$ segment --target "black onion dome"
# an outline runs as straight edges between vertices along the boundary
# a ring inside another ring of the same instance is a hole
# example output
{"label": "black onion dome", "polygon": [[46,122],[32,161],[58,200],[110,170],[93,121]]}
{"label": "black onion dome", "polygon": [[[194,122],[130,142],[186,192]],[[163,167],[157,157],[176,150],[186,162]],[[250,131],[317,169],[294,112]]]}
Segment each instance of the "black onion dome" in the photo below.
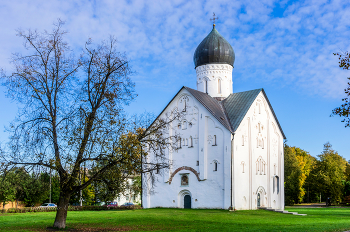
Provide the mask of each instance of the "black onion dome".
{"label": "black onion dome", "polygon": [[196,49],[194,54],[194,58],[195,68],[202,65],[214,63],[224,63],[233,66],[235,58],[235,55],[232,47],[219,33],[215,28],[215,24],[212,30],[208,35],[199,45]]}

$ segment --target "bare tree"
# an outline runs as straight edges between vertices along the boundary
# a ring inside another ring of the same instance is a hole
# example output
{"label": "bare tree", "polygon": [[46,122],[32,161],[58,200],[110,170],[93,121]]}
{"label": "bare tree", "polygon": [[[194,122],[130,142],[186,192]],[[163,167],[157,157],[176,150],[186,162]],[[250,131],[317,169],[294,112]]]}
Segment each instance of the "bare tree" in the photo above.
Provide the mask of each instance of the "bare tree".
{"label": "bare tree", "polygon": [[[19,31],[18,35],[23,38],[29,55],[14,54],[12,60],[15,70],[11,75],[6,75],[3,71],[1,77],[3,83],[7,88],[9,97],[20,103],[22,107],[18,116],[9,129],[11,136],[8,151],[1,155],[3,168],[11,169],[16,166],[23,166],[37,170],[41,168],[48,168],[56,171],[60,178],[60,194],[54,227],[65,228],[69,200],[72,194],[85,188],[109,170],[116,169],[130,174],[146,172],[150,173],[159,168],[168,168],[170,161],[165,157],[165,148],[176,149],[175,142],[178,136],[167,136],[167,124],[180,115],[174,115],[168,118],[158,119],[149,127],[151,121],[144,118],[128,117],[122,108],[131,102],[136,96],[133,83],[130,78],[132,72],[126,54],[116,51],[116,40],[112,37],[107,41],[95,46],[89,39],[82,53],[77,59],[73,51],[64,40],[65,33],[62,29],[63,23],[59,20],[51,32],[40,33],[36,31]],[[85,182],[79,182],[79,173],[85,173],[86,169],[94,169],[94,174]],[[147,162],[147,152],[152,150],[155,155],[156,159]]]}

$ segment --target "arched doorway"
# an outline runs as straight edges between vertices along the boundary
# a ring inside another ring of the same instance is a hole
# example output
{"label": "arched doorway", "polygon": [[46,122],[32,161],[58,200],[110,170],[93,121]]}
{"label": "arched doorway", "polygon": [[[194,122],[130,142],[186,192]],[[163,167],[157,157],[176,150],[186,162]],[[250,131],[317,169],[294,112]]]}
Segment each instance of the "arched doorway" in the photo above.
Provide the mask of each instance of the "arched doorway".
{"label": "arched doorway", "polygon": [[266,191],[265,191],[264,187],[260,186],[259,187],[256,192],[257,199],[256,204],[257,207],[266,207],[267,205]]}
{"label": "arched doorway", "polygon": [[191,208],[191,196],[189,195],[185,195],[184,198],[184,208]]}
{"label": "arched doorway", "polygon": [[178,203],[177,207],[182,208],[192,208],[192,195],[190,191],[186,189],[182,190],[181,190],[178,195]]}

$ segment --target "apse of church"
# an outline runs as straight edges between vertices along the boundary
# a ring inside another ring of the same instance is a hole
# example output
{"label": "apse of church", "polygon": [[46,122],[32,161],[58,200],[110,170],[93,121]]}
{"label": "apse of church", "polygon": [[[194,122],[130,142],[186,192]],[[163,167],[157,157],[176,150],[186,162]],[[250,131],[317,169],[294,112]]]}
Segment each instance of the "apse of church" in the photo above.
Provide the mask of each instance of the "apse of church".
{"label": "apse of church", "polygon": [[[180,111],[183,116],[169,125],[169,135],[180,134],[176,150],[167,150],[167,157],[171,162],[170,168],[162,170],[156,175],[158,181],[153,190],[149,182],[143,189],[143,207],[147,208],[158,207],[199,208],[241,209],[256,209],[263,206],[278,209],[284,209],[283,166],[283,140],[285,136],[264,90],[258,89],[236,93],[232,93],[232,75],[234,68],[235,55],[232,47],[219,33],[214,24],[212,30],[208,35],[198,46],[194,54],[194,63],[197,79],[197,91],[186,86],[182,87],[158,117],[165,117]],[[148,158],[152,161],[152,153]]]}

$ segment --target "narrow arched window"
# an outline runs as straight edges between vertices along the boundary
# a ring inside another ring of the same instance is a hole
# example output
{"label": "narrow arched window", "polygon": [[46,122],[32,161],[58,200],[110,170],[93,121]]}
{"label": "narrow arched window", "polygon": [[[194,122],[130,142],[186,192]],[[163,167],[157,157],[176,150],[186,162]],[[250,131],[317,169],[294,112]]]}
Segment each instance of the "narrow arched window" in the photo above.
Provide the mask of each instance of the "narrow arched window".
{"label": "narrow arched window", "polygon": [[205,93],[208,93],[208,83],[206,79],[204,83],[205,85]]}
{"label": "narrow arched window", "polygon": [[217,171],[218,166],[217,161],[214,161],[214,167],[213,171]]}
{"label": "narrow arched window", "polygon": [[190,147],[193,147],[193,139],[191,135],[190,138]]}
{"label": "narrow arched window", "polygon": [[261,144],[262,149],[264,149],[264,139],[262,139]]}
{"label": "narrow arched window", "polygon": [[180,136],[179,141],[179,148],[183,147],[182,146],[182,140]]}
{"label": "narrow arched window", "polygon": [[244,161],[241,162],[242,168],[242,173],[244,173],[244,169],[245,163]]}
{"label": "narrow arched window", "polygon": [[213,146],[217,146],[217,139],[215,134],[213,138],[214,139],[213,144]]}
{"label": "narrow arched window", "polygon": [[184,130],[187,129],[187,122],[185,121],[183,121],[182,126],[183,131]]}
{"label": "narrow arched window", "polygon": [[221,94],[221,79],[218,79],[218,93]]}

